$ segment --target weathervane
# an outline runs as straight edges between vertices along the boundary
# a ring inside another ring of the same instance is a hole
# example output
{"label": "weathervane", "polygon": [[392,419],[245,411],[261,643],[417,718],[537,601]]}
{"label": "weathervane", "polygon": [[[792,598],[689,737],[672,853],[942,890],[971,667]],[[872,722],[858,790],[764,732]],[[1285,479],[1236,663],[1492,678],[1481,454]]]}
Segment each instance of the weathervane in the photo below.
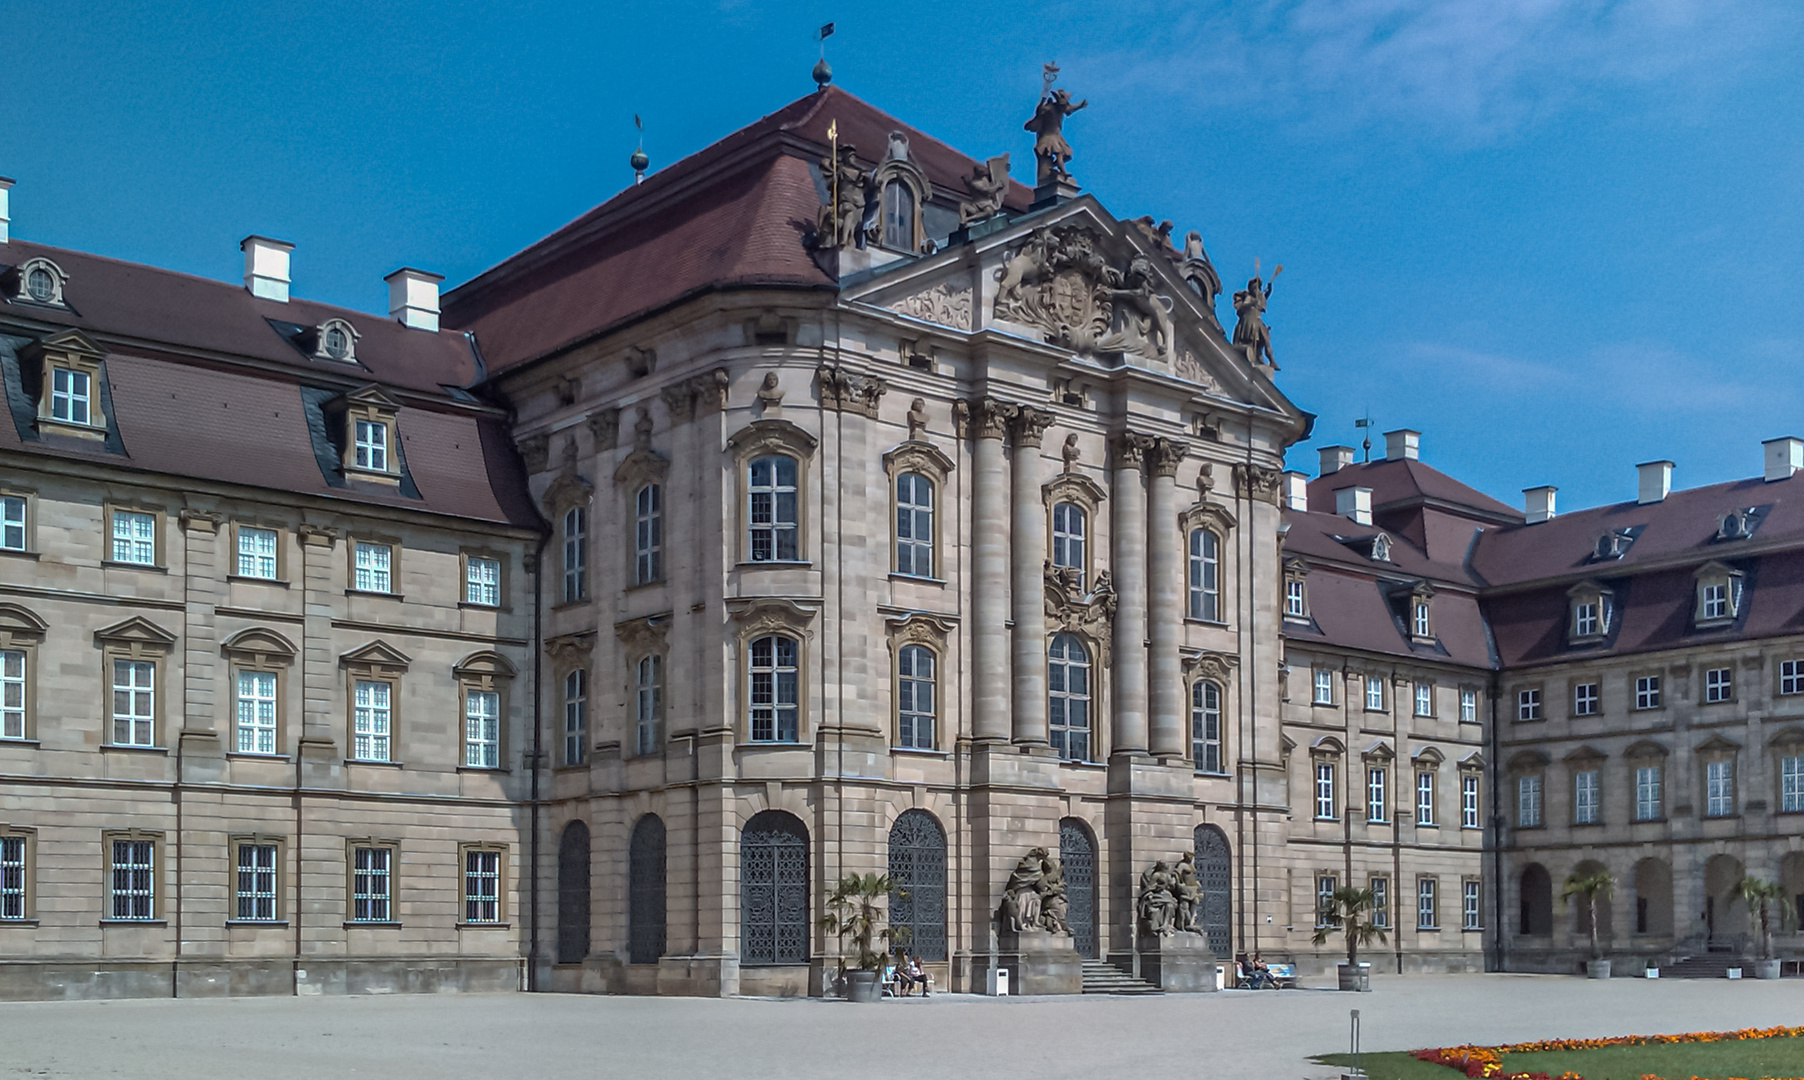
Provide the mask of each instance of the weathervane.
{"label": "weathervane", "polygon": [[1369,464],[1370,458],[1371,441],[1369,435],[1373,423],[1368,407],[1363,418],[1356,419],[1354,423],[1356,428],[1365,430],[1362,443],[1364,462]]}
{"label": "weathervane", "polygon": [[825,40],[834,33],[835,26],[834,22],[827,22],[820,27],[815,36],[820,48],[819,58],[812,71],[812,76],[817,85],[817,90],[824,91],[831,82],[832,78],[832,70],[825,57],[824,44]]}
{"label": "weathervane", "polygon": [[629,163],[634,172],[634,181],[635,185],[642,183],[645,171],[649,168],[649,159],[643,149],[643,123],[639,114],[634,114],[633,120],[639,135],[637,147],[629,159]]}

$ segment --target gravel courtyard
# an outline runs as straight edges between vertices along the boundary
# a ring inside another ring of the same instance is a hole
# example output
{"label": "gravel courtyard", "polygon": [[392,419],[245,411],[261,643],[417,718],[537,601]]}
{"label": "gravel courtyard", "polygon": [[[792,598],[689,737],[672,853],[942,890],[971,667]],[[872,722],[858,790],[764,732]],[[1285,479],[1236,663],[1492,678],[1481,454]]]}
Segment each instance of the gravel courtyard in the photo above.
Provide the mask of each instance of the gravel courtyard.
{"label": "gravel courtyard", "polygon": [[152,1000],[0,1004],[0,1077],[129,1077],[139,1080],[246,1077],[262,1080],[363,1076],[408,1080],[459,1076],[840,1078],[846,1076],[1083,1078],[1184,1076],[1247,1078],[1322,1077],[1334,1071],[1308,1062],[1309,1055],[1346,1049],[1350,1008],[1362,1010],[1365,1049],[1723,1028],[1804,1022],[1804,979],[1776,983],[1621,979],[1599,984],[1558,976],[1476,975],[1377,978],[1369,995],[1318,990],[1133,998],[987,998],[947,995],[862,1006],[812,1000],[678,999],[537,995]]}

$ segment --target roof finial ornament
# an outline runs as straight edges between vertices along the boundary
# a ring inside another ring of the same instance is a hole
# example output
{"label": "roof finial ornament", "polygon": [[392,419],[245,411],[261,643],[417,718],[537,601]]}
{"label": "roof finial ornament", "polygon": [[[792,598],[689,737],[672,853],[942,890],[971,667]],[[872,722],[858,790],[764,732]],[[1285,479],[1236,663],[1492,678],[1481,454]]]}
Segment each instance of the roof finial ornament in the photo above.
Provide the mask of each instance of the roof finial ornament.
{"label": "roof finial ornament", "polygon": [[639,114],[634,114],[633,118],[635,126],[639,133],[638,146],[629,158],[629,163],[634,172],[634,181],[635,185],[642,183],[644,175],[649,166],[649,159],[643,148],[643,123]]}
{"label": "roof finial ornament", "polygon": [[1370,464],[1370,452],[1371,448],[1370,431],[1374,423],[1370,416],[1368,407],[1363,417],[1355,420],[1355,427],[1366,431],[1362,441],[1363,457],[1364,463]]}
{"label": "roof finial ornament", "polygon": [[812,77],[817,85],[817,91],[824,91],[832,80],[832,70],[824,55],[824,41],[834,33],[835,23],[829,22],[820,27],[816,36],[820,46],[820,56],[812,70]]}
{"label": "roof finial ornament", "polygon": [[1024,125],[1024,130],[1036,132],[1035,151],[1037,170],[1036,182],[1039,189],[1048,189],[1058,185],[1069,186],[1074,193],[1076,186],[1066,168],[1066,164],[1072,155],[1071,147],[1062,136],[1062,125],[1067,116],[1087,106],[1087,99],[1073,103],[1067,90],[1053,86],[1060,70],[1055,62],[1048,62],[1043,67],[1042,94],[1033,116]]}

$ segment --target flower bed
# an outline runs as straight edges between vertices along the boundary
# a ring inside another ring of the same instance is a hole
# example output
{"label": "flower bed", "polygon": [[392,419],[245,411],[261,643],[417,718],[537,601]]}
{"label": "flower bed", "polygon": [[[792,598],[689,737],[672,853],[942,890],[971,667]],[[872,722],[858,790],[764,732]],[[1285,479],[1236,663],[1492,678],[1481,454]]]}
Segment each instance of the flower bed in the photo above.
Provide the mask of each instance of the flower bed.
{"label": "flower bed", "polygon": [[[1497,1046],[1466,1045],[1413,1051],[1411,1055],[1418,1060],[1459,1070],[1470,1080],[1585,1080],[1580,1074],[1569,1071],[1555,1074],[1539,1071],[1507,1071],[1502,1061],[1503,1055],[1599,1049],[1608,1047],[1668,1045],[1686,1043],[1705,1043],[1737,1040],[1804,1037],[1804,1026],[1777,1026],[1769,1028],[1748,1028],[1725,1032],[1702,1032],[1598,1038],[1541,1040]],[[1732,1080],[1804,1080],[1794,1077],[1728,1078]],[[1640,1080],[1670,1080],[1653,1073],[1643,1073]],[[1694,1076],[1688,1080],[1702,1080]]]}

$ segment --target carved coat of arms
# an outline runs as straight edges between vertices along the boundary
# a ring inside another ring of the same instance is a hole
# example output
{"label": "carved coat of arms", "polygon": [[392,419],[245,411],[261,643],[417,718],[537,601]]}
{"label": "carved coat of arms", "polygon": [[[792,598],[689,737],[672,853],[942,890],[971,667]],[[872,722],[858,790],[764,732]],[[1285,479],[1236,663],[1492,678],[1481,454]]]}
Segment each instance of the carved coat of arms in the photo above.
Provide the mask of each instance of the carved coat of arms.
{"label": "carved coat of arms", "polygon": [[1085,356],[1101,352],[1131,352],[1168,362],[1173,348],[1170,299],[1157,294],[1158,279],[1149,260],[1137,254],[1123,266],[1116,266],[1099,247],[1097,236],[1081,226],[1069,225],[1037,229],[996,273],[998,287],[993,312],[995,317],[1040,329],[1046,341]]}

